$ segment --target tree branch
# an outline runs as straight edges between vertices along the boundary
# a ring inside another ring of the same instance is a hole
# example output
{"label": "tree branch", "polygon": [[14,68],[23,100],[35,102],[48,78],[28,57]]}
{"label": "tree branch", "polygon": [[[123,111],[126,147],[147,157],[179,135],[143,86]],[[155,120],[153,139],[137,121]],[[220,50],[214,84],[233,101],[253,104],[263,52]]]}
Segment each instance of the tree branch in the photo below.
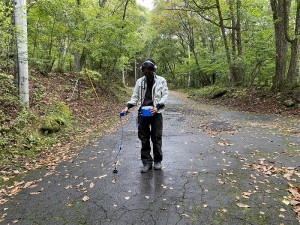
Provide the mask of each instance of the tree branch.
{"label": "tree branch", "polygon": [[[219,27],[221,27],[221,25],[218,23],[209,18],[206,17],[196,10],[192,9],[182,9],[184,8],[178,9],[172,9],[168,8],[163,10],[174,11],[178,11],[193,12],[197,13],[200,17],[209,22]],[[227,29],[236,29],[236,27],[229,26],[225,26],[225,24],[223,27]]]}

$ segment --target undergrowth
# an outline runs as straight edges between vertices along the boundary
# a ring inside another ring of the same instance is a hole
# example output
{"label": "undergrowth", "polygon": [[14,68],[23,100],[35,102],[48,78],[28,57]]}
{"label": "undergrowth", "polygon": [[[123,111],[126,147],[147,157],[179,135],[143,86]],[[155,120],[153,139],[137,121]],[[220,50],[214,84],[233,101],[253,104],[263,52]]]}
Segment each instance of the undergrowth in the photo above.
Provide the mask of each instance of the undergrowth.
{"label": "undergrowth", "polygon": [[[122,104],[128,97],[128,88],[115,84],[109,84],[102,82],[94,82],[95,88],[99,95],[99,99],[96,98],[88,79],[83,79],[81,89],[81,94],[80,99],[70,99],[74,86],[75,75],[67,75],[57,74],[47,77],[36,74],[31,75],[30,84],[30,109],[23,108],[19,102],[13,75],[0,74],[0,171],[11,171],[16,169],[20,169],[30,162],[34,162],[55,144],[65,142],[85,132],[89,129],[100,129],[106,119],[114,116],[113,112],[119,109],[115,105]],[[0,183],[2,178],[0,174]]]}

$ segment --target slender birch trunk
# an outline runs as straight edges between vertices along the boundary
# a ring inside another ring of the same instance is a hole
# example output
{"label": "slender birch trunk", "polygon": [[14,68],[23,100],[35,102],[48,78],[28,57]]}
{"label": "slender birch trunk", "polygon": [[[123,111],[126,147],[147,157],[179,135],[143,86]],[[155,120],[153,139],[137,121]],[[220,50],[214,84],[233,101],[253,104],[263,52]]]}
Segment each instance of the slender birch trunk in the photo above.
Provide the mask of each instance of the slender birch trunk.
{"label": "slender birch trunk", "polygon": [[26,4],[26,0],[14,0],[15,8],[15,23],[17,30],[17,45],[18,65],[19,87],[19,97],[21,102],[25,107],[29,107],[29,90],[28,67],[28,60],[27,37],[27,17]]}

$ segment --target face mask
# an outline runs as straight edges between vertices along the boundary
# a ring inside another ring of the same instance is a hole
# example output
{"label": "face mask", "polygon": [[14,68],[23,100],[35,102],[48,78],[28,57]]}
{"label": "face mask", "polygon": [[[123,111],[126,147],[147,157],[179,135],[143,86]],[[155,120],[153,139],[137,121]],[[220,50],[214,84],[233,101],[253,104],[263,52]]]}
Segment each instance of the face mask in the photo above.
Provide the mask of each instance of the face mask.
{"label": "face mask", "polygon": [[155,77],[154,76],[153,72],[144,72],[144,76],[145,75],[147,79],[151,78]]}

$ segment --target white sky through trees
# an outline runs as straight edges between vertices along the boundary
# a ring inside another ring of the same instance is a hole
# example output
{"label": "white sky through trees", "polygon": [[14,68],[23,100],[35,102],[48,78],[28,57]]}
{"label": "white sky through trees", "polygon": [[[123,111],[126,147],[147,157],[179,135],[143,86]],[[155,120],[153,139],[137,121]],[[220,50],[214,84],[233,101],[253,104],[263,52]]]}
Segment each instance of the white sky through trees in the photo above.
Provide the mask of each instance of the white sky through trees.
{"label": "white sky through trees", "polygon": [[153,0],[137,0],[137,3],[141,5],[150,9],[150,10],[153,9],[154,5],[153,7],[154,3],[153,5]]}

